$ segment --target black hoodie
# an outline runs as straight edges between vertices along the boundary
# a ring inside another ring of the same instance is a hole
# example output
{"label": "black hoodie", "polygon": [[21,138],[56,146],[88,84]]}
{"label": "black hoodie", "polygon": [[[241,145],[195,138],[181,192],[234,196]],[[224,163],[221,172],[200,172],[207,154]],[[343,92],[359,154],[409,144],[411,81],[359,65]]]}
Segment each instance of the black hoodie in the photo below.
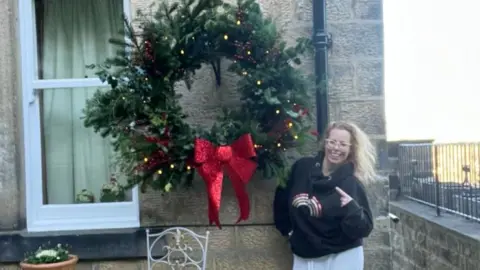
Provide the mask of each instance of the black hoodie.
{"label": "black hoodie", "polygon": [[[344,164],[328,177],[323,176],[322,167],[323,154],[321,152],[318,156],[300,159],[292,167],[291,173],[285,188],[280,187],[276,190],[274,202],[274,218],[276,227],[282,235],[289,236],[292,252],[298,256],[305,258],[316,258],[337,253],[363,245],[362,238],[368,237],[373,228],[372,215],[364,187],[354,175],[354,168],[352,163]],[[339,187],[354,199],[345,206],[341,207],[340,196],[334,187]]]}

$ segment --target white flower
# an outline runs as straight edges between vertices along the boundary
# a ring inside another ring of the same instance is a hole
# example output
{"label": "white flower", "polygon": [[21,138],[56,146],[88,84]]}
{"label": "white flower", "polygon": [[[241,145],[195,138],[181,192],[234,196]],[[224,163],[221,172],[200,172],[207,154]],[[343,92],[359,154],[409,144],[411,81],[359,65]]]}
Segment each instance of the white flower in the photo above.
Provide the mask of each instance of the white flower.
{"label": "white flower", "polygon": [[47,250],[43,250],[39,252],[36,254],[36,258],[49,257],[57,257],[57,251],[49,249]]}

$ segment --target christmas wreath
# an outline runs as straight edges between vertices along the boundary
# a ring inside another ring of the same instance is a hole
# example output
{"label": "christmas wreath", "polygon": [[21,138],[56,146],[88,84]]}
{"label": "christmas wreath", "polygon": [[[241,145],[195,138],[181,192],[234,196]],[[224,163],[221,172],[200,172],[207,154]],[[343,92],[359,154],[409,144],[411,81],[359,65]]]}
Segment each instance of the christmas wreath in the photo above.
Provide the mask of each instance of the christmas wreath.
{"label": "christmas wreath", "polygon": [[[105,137],[111,137],[121,167],[128,180],[128,188],[139,184],[143,192],[148,187],[158,190],[167,191],[190,184],[195,170],[205,180],[209,197],[209,218],[218,224],[218,212],[223,174],[223,168],[232,182],[238,197],[241,208],[241,219],[248,218],[248,199],[243,187],[257,169],[262,171],[265,178],[285,179],[289,165],[285,155],[286,149],[302,146],[311,134],[309,108],[311,82],[299,69],[301,55],[312,50],[311,41],[305,38],[298,39],[294,47],[287,47],[272,19],[264,17],[258,4],[253,0],[239,0],[235,7],[220,0],[183,0],[172,4],[161,1],[157,10],[152,14],[137,13],[137,19],[132,22],[125,20],[125,39],[113,39],[109,41],[122,47],[116,57],[107,59],[104,63],[91,66],[102,81],[107,81],[111,89],[107,91],[100,90],[88,101],[84,111],[84,123]],[[190,89],[196,69],[208,65],[214,70],[217,85],[221,84],[220,63],[229,63],[229,71],[236,73],[240,78],[236,88],[241,98],[241,105],[237,108],[224,109],[223,114],[210,130],[203,130],[190,126],[179,102],[180,96],[175,90],[176,83],[183,80]]]}

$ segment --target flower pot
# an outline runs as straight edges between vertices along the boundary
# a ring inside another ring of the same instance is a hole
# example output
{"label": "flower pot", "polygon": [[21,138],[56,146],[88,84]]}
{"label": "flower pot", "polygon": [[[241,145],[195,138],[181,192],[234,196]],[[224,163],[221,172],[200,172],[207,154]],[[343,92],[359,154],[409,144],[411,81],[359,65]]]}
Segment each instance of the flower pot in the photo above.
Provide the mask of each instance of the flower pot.
{"label": "flower pot", "polygon": [[46,264],[30,264],[23,262],[20,263],[21,269],[26,270],[51,269],[49,270],[75,270],[75,265],[76,265],[78,261],[78,257],[74,255],[69,255],[70,259],[66,261],[56,263]]}

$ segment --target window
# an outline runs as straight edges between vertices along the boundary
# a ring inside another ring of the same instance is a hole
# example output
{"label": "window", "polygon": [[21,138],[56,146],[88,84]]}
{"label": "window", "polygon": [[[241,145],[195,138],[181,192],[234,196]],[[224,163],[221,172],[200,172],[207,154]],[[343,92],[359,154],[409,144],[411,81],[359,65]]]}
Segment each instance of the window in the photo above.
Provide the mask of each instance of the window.
{"label": "window", "polygon": [[50,231],[139,227],[139,209],[137,188],[127,193],[125,197],[117,202],[110,202],[103,197],[101,191],[104,184],[110,183],[113,176],[120,185],[124,179],[116,173],[114,154],[108,138],[104,138],[83,126],[82,111],[86,101],[99,88],[109,89],[85,66],[103,62],[106,57],[114,55],[118,49],[107,41],[114,35],[121,35],[123,27],[122,13],[129,14],[130,0],[19,0],[23,121],[27,212],[27,230],[32,231]]}

